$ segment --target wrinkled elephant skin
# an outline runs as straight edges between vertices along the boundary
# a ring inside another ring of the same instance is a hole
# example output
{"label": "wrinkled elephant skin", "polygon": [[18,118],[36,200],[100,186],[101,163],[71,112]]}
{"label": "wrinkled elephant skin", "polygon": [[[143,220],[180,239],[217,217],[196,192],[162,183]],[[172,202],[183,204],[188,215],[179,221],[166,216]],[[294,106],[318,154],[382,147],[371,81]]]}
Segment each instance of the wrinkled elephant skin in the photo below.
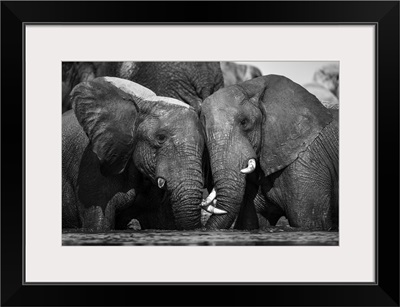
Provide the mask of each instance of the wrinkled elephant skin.
{"label": "wrinkled elephant skin", "polygon": [[[325,230],[338,228],[338,112],[324,107],[317,99],[301,86],[282,76],[268,75],[221,89],[206,99],[203,104],[200,118],[206,132],[206,143],[210,156],[211,169],[216,191],[216,207],[229,212],[224,215],[212,215],[205,226],[210,229],[230,228],[236,219],[235,227],[243,229],[253,229],[258,227],[257,213],[265,216],[273,226],[281,216],[286,216],[291,226],[315,230],[320,229]],[[249,166],[254,159],[255,168]]]}
{"label": "wrinkled elephant skin", "polygon": [[122,222],[115,221],[117,217],[123,218],[125,209],[145,228],[174,229],[193,229],[201,227],[200,203],[202,199],[203,178],[202,173],[202,157],[204,149],[204,138],[197,113],[193,108],[178,100],[159,96],[143,86],[124,79],[105,77],[78,84],[71,93],[73,109],[63,114],[62,140],[63,216],[63,228],[82,228],[86,230],[102,231],[113,229]]}

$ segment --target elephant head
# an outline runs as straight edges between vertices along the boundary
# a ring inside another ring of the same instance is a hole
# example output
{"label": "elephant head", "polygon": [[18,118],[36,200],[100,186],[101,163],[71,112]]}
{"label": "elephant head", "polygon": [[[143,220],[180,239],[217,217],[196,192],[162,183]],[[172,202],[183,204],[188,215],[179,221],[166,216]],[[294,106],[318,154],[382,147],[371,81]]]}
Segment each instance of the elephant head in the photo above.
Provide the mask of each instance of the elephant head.
{"label": "elephant head", "polygon": [[206,145],[210,154],[211,168],[215,186],[216,200],[217,207],[228,212],[224,215],[212,215],[205,226],[212,229],[229,228],[232,224],[240,211],[249,174],[255,171],[258,176],[267,176],[283,169],[296,160],[300,153],[307,148],[330,121],[332,117],[329,111],[312,95],[301,86],[282,76],[268,75],[221,89],[206,99],[202,107],[201,120],[206,132]]}
{"label": "elephant head", "polygon": [[176,227],[180,229],[192,229],[201,227],[199,205],[201,201],[203,184],[202,173],[202,155],[204,148],[204,138],[197,114],[191,107],[175,99],[157,96],[151,91],[140,85],[124,79],[105,77],[77,85],[71,94],[72,104],[78,121],[89,138],[93,151],[98,157],[101,172],[105,177],[125,173],[128,181],[135,181],[131,178],[138,171],[146,178],[159,188],[165,190],[171,202],[172,210],[174,214]]}

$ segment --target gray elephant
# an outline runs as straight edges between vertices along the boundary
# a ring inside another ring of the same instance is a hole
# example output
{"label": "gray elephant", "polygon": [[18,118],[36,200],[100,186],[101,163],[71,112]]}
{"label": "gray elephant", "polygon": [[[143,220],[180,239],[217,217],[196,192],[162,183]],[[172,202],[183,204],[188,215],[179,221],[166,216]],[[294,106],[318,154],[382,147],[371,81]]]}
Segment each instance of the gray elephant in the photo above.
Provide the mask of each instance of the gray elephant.
{"label": "gray elephant", "polygon": [[224,81],[224,86],[228,86],[253,79],[254,78],[262,76],[261,72],[256,66],[250,65],[239,64],[232,62],[222,62],[220,63]]}
{"label": "gray elephant", "polygon": [[69,100],[69,95],[72,89],[78,84],[82,82],[93,80],[96,76],[96,67],[93,62],[63,62],[62,65],[62,114],[66,111],[71,108]]}
{"label": "gray elephant", "polygon": [[143,228],[174,229],[193,229],[201,227],[199,205],[202,199],[203,178],[202,173],[202,156],[204,149],[204,138],[197,113],[192,107],[175,99],[157,96],[153,92],[142,86],[127,80],[108,77],[102,77],[77,85],[71,93],[73,109],[63,114],[62,121],[62,220],[63,228],[82,228],[86,230],[104,231],[114,229],[121,212],[134,207],[130,212],[140,223]]}
{"label": "gray elephant", "polygon": [[[174,98],[184,102],[190,105],[199,111],[201,104],[204,99],[223,86],[223,77],[219,62],[130,62],[70,62],[63,63],[63,93],[71,89],[80,82],[93,80],[92,73],[94,77],[108,76],[117,77],[129,80],[144,86],[156,93],[156,95]],[[63,100],[63,111],[71,108],[69,100]],[[64,67],[68,69],[71,65],[72,69],[64,71]],[[71,85],[67,82],[75,82]],[[90,70],[92,74],[86,73]]]}
{"label": "gray elephant", "polygon": [[305,88],[319,99],[324,106],[331,109],[339,109],[339,65],[335,64],[329,64],[322,67],[315,72],[313,78],[313,82],[302,85]]}
{"label": "gray elephant", "polygon": [[229,213],[222,215],[212,215],[205,226],[210,229],[229,228],[236,220],[235,227],[242,229],[254,229],[258,227],[257,213],[261,214],[274,226],[281,216],[287,216],[290,226],[316,230],[336,229],[338,224],[338,112],[326,108],[312,95],[301,86],[282,76],[268,75],[222,89],[207,98],[203,104],[200,118],[206,132],[206,143],[210,156],[212,173],[215,186],[213,191],[204,206],[214,206]]}
{"label": "gray elephant", "polygon": [[317,83],[321,85],[330,91],[334,95],[339,99],[339,65],[335,63],[334,63],[323,66],[315,72],[313,78],[315,83]]}

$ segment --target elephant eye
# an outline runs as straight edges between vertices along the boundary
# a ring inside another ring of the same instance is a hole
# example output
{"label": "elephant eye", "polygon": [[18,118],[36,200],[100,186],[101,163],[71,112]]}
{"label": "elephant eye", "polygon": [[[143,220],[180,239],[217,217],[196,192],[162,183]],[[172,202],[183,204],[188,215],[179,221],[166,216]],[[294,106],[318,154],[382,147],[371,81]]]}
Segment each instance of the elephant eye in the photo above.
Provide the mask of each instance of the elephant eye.
{"label": "elephant eye", "polygon": [[240,121],[240,125],[244,127],[247,125],[248,121],[247,119],[243,119]]}
{"label": "elephant eye", "polygon": [[162,134],[158,134],[156,137],[156,140],[160,143],[161,143],[165,142],[166,138],[166,135]]}

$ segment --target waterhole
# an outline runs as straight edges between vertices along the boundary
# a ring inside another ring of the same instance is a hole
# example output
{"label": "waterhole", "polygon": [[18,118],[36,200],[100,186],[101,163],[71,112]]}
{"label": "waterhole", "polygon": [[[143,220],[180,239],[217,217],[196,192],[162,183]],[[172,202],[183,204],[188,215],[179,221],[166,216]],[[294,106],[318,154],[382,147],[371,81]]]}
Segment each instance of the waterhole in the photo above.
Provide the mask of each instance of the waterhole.
{"label": "waterhole", "polygon": [[311,246],[330,245],[337,246],[339,241],[339,236],[338,232],[313,231],[298,231],[285,227],[273,227],[255,231],[241,231],[235,230],[213,231],[204,230],[188,231],[143,230],[137,231],[133,230],[104,232],[100,233],[88,233],[63,231],[62,238],[62,244],[66,246],[71,245],[82,245],[105,246],[111,245],[124,246],[149,246],[153,245],[160,246],[245,246],[251,245],[256,246],[306,245]]}

